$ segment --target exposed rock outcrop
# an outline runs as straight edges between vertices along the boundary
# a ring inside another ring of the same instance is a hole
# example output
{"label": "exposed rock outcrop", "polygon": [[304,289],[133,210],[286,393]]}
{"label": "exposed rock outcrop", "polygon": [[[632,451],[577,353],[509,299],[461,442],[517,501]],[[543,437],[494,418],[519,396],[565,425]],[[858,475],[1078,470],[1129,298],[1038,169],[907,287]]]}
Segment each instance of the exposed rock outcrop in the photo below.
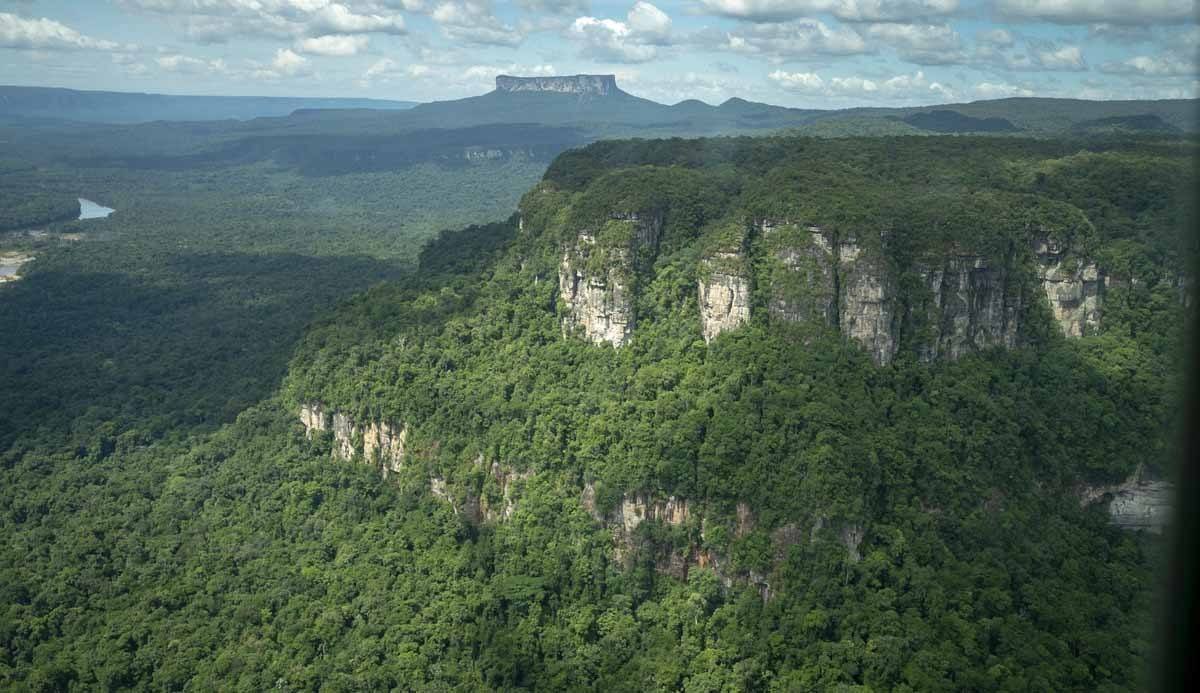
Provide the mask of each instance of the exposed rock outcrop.
{"label": "exposed rock outcrop", "polygon": [[332,423],[331,430],[333,434],[334,442],[332,453],[335,458],[346,460],[352,460],[357,452],[356,440],[359,439],[360,430],[348,416],[340,412],[334,412],[332,416]]}
{"label": "exposed rock outcrop", "polygon": [[598,232],[580,232],[574,243],[565,248],[559,270],[559,294],[565,309],[562,319],[564,334],[579,329],[592,342],[598,344],[607,343],[619,348],[627,342],[635,326],[634,295],[638,274],[656,253],[662,226],[661,216],[632,213],[619,213],[613,215]]}
{"label": "exposed rock outcrop", "polygon": [[1078,492],[1081,506],[1105,502],[1112,523],[1125,530],[1160,533],[1169,521],[1172,505],[1173,487],[1168,481],[1148,478],[1141,466],[1126,481],[1110,485],[1083,485]]}
{"label": "exposed rock outcrop", "polygon": [[894,331],[895,295],[894,283],[881,261],[865,254],[852,238],[840,243],[838,259],[838,326],[842,333],[858,342],[866,349],[877,364],[884,365],[889,364],[897,350]]}
{"label": "exposed rock outcrop", "polygon": [[705,259],[699,286],[699,302],[702,324],[702,331],[705,341],[709,342],[723,331],[737,328],[748,321],[750,316],[750,282],[748,277],[737,269],[744,260],[739,253],[722,252]]}
{"label": "exposed rock outcrop", "polygon": [[328,430],[328,418],[323,406],[319,403],[312,403],[302,404],[299,411],[299,416],[307,438],[312,439],[315,433]]}
{"label": "exposed rock outcrop", "polygon": [[497,485],[500,498],[498,503],[492,503],[486,493],[479,499],[479,521],[487,523],[493,523],[511,518],[516,509],[516,503],[521,486],[534,475],[532,471],[515,471],[493,461],[489,468],[490,478]]}
{"label": "exposed rock outcrop", "polygon": [[770,315],[779,320],[826,323],[862,345],[878,365],[890,364],[898,351],[900,332],[908,330],[908,340],[921,360],[956,359],[972,351],[999,346],[1012,347],[1019,343],[1021,314],[1027,303],[1010,262],[996,262],[975,254],[951,254],[935,264],[917,264],[913,269],[926,291],[913,295],[905,306],[900,305],[897,270],[884,260],[877,248],[868,248],[853,237],[834,234],[818,227],[804,227],[768,221],[759,225],[779,269],[771,277]]}
{"label": "exposed rock outcrop", "polygon": [[360,426],[347,415],[338,411],[328,411],[321,403],[311,402],[299,406],[299,417],[307,438],[311,439],[318,433],[331,432],[333,440],[331,455],[336,459],[348,461],[358,459],[378,468],[384,478],[401,470],[406,453],[407,427],[384,421],[372,421]]}
{"label": "exposed rock outcrop", "polygon": [[1051,239],[1040,239],[1034,243],[1034,251],[1038,261],[1038,278],[1045,293],[1054,318],[1066,337],[1079,337],[1099,327],[1102,307],[1102,291],[1105,284],[1105,278],[1095,264],[1076,258],[1069,258],[1062,245]]}
{"label": "exposed rock outcrop", "polygon": [[497,76],[495,82],[497,91],[506,92],[545,92],[571,94],[582,96],[607,96],[623,92],[616,85],[615,75],[592,75],[580,74],[570,76],[524,77],[501,75]]}
{"label": "exposed rock outcrop", "polygon": [[[768,575],[752,570],[736,571],[726,557],[704,546],[712,526],[709,519],[702,517],[704,509],[689,500],[670,496],[664,498],[645,493],[624,494],[609,512],[602,512],[597,503],[595,486],[588,482],[581,492],[581,505],[595,521],[604,525],[612,531],[614,559],[625,564],[639,551],[651,551],[657,572],[684,579],[692,567],[712,569],[726,589],[740,583],[753,585],[765,601],[773,595]],[[810,529],[806,530],[791,522],[770,532],[773,565],[786,560],[791,547],[818,541],[824,530],[830,530],[826,537],[835,537],[845,547],[847,560],[854,563],[862,559],[858,550],[865,536],[865,528],[855,523],[829,524],[825,517],[817,517]],[[647,544],[636,530],[649,520],[670,527],[699,527],[699,535],[691,535],[685,548],[670,544]],[[733,538],[744,538],[756,529],[756,521],[752,510],[748,504],[739,501],[736,505],[734,523],[731,528]]]}
{"label": "exposed rock outcrop", "polygon": [[406,451],[406,446],[408,431],[406,426],[397,427],[387,422],[371,422],[365,426],[363,433],[363,457],[366,462],[379,466],[383,477],[387,478],[390,474],[401,471]]}
{"label": "exposed rock outcrop", "polygon": [[925,333],[916,338],[919,359],[926,361],[939,359],[954,360],[974,351],[994,347],[1014,347],[1018,344],[1020,312],[1024,303],[1018,289],[1010,286],[1011,269],[1004,265],[996,266],[983,257],[975,255],[955,255],[947,258],[941,267],[922,267],[919,272],[929,291],[929,299],[923,310]]}

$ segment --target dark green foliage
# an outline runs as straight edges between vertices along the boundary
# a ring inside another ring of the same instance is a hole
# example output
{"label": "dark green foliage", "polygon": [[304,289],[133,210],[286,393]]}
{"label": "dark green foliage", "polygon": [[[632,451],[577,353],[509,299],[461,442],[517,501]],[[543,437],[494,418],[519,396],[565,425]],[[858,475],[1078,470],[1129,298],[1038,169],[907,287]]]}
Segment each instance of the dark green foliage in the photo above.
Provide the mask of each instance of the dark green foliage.
{"label": "dark green foliage", "polygon": [[1005,118],[976,118],[964,115],[958,112],[949,110],[934,110],[932,111],[923,111],[901,118],[902,121],[919,129],[939,133],[972,133],[995,132],[1014,132],[1020,130]]}
{"label": "dark green foliage", "polygon": [[[432,169],[312,178],[258,166],[172,173],[82,172],[76,180],[121,214],[81,227],[91,240],[44,246],[28,277],[0,290],[0,323],[17,327],[0,337],[7,427],[0,432],[0,687],[7,689],[271,690],[1140,690],[1149,647],[1158,540],[1109,527],[1103,509],[1079,507],[1077,484],[1124,479],[1139,462],[1167,474],[1181,326],[1179,228],[1188,215],[1189,142],[1105,140],[1087,145],[973,137],[826,141],[785,138],[600,143],[562,156],[522,202],[522,218],[444,233],[422,247],[441,216],[460,224],[510,198],[502,180],[469,210],[454,205],[492,178]],[[775,215],[853,235],[900,268],[961,244],[991,256],[1045,232],[1131,281],[1110,291],[1102,331],[1071,342],[1047,329],[1021,349],[973,354],[953,363],[874,365],[860,347],[822,325],[786,325],[760,317],[706,345],[699,333],[695,283],[705,254],[743,245],[752,219]],[[627,244],[627,213],[662,215],[663,237],[651,267],[640,267],[634,339],[621,350],[564,337],[554,303],[564,242],[584,230]],[[315,399],[356,419],[407,423],[411,456],[387,484],[371,466],[331,461],[329,436],[304,437],[295,406]],[[583,511],[583,484],[592,483],[599,511],[612,511],[627,493],[688,499],[693,515],[679,527],[645,521],[618,563],[610,530]],[[497,501],[500,492],[486,465],[531,471],[509,520],[477,526],[429,493],[430,475],[441,477],[460,508],[468,490]],[[704,549],[723,572],[693,566],[684,580],[660,572],[672,559]],[[854,526],[865,535],[852,561],[840,533]],[[737,527],[738,502],[752,509],[752,527]],[[335,306],[348,293],[395,277]]]}

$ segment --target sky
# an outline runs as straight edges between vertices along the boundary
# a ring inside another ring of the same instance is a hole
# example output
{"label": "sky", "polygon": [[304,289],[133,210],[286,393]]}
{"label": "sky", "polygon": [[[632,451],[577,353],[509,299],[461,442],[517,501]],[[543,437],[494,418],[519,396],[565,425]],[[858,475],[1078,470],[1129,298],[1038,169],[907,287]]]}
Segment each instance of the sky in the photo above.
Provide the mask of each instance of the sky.
{"label": "sky", "polygon": [[693,97],[715,105],[731,97],[806,108],[917,105],[1019,96],[1044,96],[1098,99],[1193,98],[1200,96],[1197,57],[1200,45],[1196,0],[461,0],[0,0],[0,84],[185,94],[363,97],[425,101],[458,98],[490,91],[496,75],[615,74],[624,90],[668,104]]}

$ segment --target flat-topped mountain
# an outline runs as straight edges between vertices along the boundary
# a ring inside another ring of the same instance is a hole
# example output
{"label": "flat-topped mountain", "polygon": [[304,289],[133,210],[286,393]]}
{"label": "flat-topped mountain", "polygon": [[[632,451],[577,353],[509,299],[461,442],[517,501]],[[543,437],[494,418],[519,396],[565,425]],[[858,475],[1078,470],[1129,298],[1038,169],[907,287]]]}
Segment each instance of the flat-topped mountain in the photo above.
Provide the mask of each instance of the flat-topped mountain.
{"label": "flat-topped mountain", "polygon": [[624,93],[617,87],[615,75],[594,75],[578,74],[580,75],[540,77],[522,77],[506,75],[496,76],[496,90],[502,92],[546,92],[572,94],[583,96],[608,96],[615,93]]}

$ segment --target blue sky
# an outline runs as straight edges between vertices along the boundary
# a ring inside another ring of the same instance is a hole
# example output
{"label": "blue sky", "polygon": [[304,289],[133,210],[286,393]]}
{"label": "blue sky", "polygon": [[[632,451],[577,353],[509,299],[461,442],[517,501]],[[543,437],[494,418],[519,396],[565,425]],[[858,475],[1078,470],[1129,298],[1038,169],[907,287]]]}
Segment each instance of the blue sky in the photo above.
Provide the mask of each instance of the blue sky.
{"label": "blue sky", "polygon": [[1198,97],[1197,0],[655,0],[651,1],[547,0],[0,0],[0,83],[170,93],[368,97],[423,100],[455,98],[489,91],[496,74],[614,73],[625,90],[669,104],[690,97],[717,104],[732,96],[792,106],[830,108],[858,105],[908,105],[1032,95],[1105,99]]}

